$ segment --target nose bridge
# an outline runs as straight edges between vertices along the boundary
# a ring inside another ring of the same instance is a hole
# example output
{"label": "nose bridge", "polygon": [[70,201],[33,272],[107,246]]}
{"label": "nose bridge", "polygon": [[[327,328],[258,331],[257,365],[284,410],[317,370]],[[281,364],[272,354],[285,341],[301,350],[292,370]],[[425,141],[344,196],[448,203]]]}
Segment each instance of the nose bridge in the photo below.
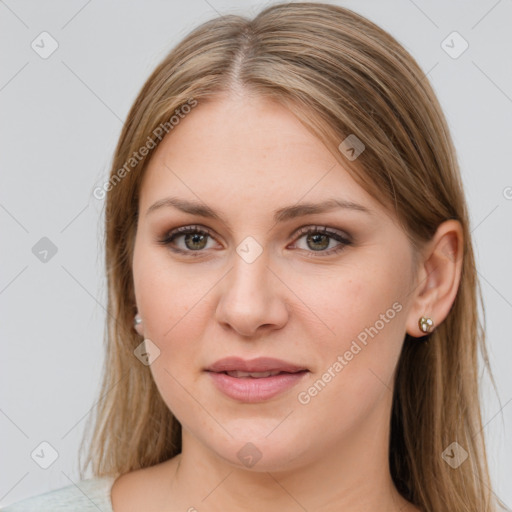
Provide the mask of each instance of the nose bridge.
{"label": "nose bridge", "polygon": [[252,243],[243,241],[236,249],[237,254],[233,258],[233,266],[228,278],[229,287],[226,292],[234,296],[235,299],[244,299],[251,298],[253,308],[258,306],[257,302],[268,298],[268,275],[269,271],[268,266],[269,262],[268,251],[258,251]]}
{"label": "nose bridge", "polygon": [[276,279],[269,267],[269,253],[254,240],[246,239],[239,244],[233,257],[232,267],[226,278],[222,287],[222,292],[217,309],[217,320],[222,323],[228,324],[242,335],[249,336],[255,333],[261,325],[272,325],[280,329],[287,318],[287,308]]}

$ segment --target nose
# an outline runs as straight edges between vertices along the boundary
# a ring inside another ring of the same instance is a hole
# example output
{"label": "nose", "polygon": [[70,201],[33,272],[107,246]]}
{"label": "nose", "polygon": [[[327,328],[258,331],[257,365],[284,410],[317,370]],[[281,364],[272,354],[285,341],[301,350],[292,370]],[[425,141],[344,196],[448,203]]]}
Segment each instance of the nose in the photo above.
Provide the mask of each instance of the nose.
{"label": "nose", "polygon": [[274,270],[269,267],[265,252],[250,264],[236,254],[233,266],[222,281],[221,288],[221,295],[216,311],[216,320],[225,327],[233,329],[241,336],[254,338],[275,329],[280,329],[288,322],[289,312],[286,300],[286,294],[287,288]]}

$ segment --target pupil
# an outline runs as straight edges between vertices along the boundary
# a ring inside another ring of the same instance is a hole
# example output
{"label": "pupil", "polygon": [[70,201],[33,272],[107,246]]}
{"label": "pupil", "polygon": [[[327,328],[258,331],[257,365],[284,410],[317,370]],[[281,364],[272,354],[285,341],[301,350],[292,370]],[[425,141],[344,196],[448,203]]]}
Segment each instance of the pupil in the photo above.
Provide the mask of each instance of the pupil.
{"label": "pupil", "polygon": [[[205,235],[200,234],[196,233],[190,234],[190,233],[185,236],[185,241],[188,247],[188,242],[191,238],[194,240],[193,243],[196,243],[198,238],[200,239],[202,238],[204,242],[206,238]],[[199,247],[194,247],[197,249],[203,249],[205,244],[204,243]]]}
{"label": "pupil", "polygon": [[322,244],[320,248],[320,249],[324,249],[329,246],[329,241],[327,236],[322,234],[317,234],[313,235],[310,235],[308,238],[308,242],[312,239],[314,239],[314,243],[318,243],[318,239],[323,237],[325,243],[325,240],[327,243]]}

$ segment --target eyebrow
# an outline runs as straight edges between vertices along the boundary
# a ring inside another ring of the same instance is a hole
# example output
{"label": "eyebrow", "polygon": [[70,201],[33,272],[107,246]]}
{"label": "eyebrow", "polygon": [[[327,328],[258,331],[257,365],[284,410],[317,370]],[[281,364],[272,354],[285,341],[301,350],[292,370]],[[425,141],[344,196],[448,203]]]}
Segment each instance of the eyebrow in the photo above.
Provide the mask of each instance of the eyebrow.
{"label": "eyebrow", "polygon": [[[371,215],[375,214],[372,210],[362,205],[343,199],[331,198],[318,203],[302,203],[277,209],[273,213],[274,222],[280,223],[299,217],[327,212],[340,208],[362,212]],[[156,202],[147,209],[146,215],[164,207],[173,207],[183,212],[207,218],[223,221],[222,216],[203,203],[187,200],[175,197],[166,197]]]}

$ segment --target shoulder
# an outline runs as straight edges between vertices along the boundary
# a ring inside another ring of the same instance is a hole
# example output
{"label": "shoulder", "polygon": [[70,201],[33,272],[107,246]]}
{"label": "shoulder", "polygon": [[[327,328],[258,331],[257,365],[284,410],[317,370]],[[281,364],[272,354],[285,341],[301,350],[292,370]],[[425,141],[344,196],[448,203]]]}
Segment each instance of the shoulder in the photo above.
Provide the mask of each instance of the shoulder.
{"label": "shoulder", "polygon": [[97,477],[79,481],[78,483],[56,489],[15,503],[2,508],[0,508],[0,512],[81,512],[102,510],[102,512],[112,512],[112,505],[110,495],[111,490],[115,477]]}
{"label": "shoulder", "polygon": [[170,491],[170,483],[172,480],[180,456],[177,456],[166,461],[152,466],[131,471],[118,477],[112,487],[111,493],[112,505],[116,511],[132,511],[161,509],[163,503],[168,503],[174,499]]}

